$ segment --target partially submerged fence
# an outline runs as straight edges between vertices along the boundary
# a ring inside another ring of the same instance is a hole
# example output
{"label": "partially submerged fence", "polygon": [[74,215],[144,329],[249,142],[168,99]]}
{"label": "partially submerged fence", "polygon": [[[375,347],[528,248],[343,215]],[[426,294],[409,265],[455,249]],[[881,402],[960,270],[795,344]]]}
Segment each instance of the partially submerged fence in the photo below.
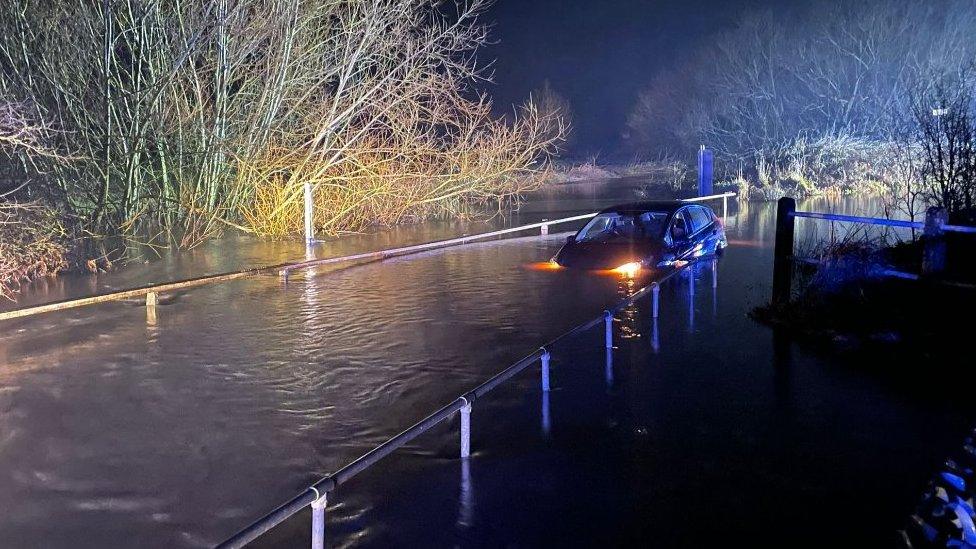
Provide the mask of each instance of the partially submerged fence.
{"label": "partially submerged fence", "polygon": [[[635,292],[599,316],[574,327],[498,373],[489,379],[363,455],[335,472],[326,476],[219,545],[221,549],[239,548],[254,540],[306,507],[310,507],[312,514],[312,549],[322,549],[325,544],[325,511],[330,492],[435,426],[460,413],[460,458],[465,459],[470,456],[470,414],[476,401],[538,361],[540,365],[540,385],[543,392],[550,391],[550,350],[558,343],[601,324],[604,324],[604,344],[608,350],[613,344],[612,322],[615,314],[650,293],[652,299],[651,308],[653,318],[658,319],[661,284],[690,266],[693,262],[672,270],[664,276]],[[717,284],[715,277],[713,272],[713,286]]]}
{"label": "partially submerged fence", "polygon": [[[950,232],[972,234],[976,234],[976,227],[947,224],[947,215],[944,209],[932,207],[926,210],[925,222],[856,216],[819,212],[797,211],[795,199],[785,197],[778,201],[777,208],[774,253],[773,292],[773,303],[784,303],[790,300],[792,289],[793,267],[795,262],[818,263],[808,258],[799,258],[794,256],[795,218],[802,218],[922,230],[924,248],[921,276],[937,274],[945,269],[945,250],[944,233]],[[889,269],[882,272],[887,276],[908,279],[919,279],[921,275]]]}
{"label": "partially submerged fence", "polygon": [[160,293],[182,290],[204,285],[252,277],[263,274],[277,272],[286,279],[290,271],[315,266],[374,259],[382,259],[473,242],[533,229],[541,229],[542,234],[547,234],[549,226],[568,223],[594,217],[595,212],[581,215],[546,221],[466,236],[416,245],[343,256],[308,261],[292,262],[198,277],[159,284],[150,284],[126,290],[101,293],[81,298],[66,299],[40,305],[31,306],[0,312],[0,321],[114,301],[145,297],[147,308],[154,310]]}
{"label": "partially submerged fence", "polygon": [[[547,234],[550,226],[584,220],[595,216],[596,212],[585,214],[481,233],[416,245],[388,249],[343,256],[285,263],[184,279],[165,283],[154,283],[119,291],[104,292],[80,298],[72,298],[0,312],[0,321],[115,301],[145,297],[149,316],[154,316],[159,294],[169,292],[188,289],[209,284],[242,279],[277,272],[286,282],[291,271],[319,266],[366,260],[378,260],[464,244],[528,230],[539,229],[541,234]],[[728,198],[736,196],[734,192],[685,199],[681,202],[696,202],[723,199],[723,220],[728,216]]]}

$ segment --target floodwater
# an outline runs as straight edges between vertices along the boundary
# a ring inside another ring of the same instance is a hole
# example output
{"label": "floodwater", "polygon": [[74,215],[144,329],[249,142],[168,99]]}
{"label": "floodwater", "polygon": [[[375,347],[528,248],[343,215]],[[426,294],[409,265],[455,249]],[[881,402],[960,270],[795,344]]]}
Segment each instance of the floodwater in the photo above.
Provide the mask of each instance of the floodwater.
{"label": "floodwater", "polygon": [[[590,319],[641,285],[616,277],[531,268],[551,258],[565,237],[555,228],[547,238],[535,234],[293,276],[286,287],[273,275],[198,288],[164,297],[153,320],[138,303],[112,303],[3,323],[0,327],[0,547],[198,547],[216,544],[329,472],[337,469],[576,324]],[[475,547],[633,544],[667,546],[724,545],[733,541],[775,546],[849,542],[890,546],[943,455],[960,440],[974,416],[968,403],[889,379],[850,360],[798,346],[749,319],[746,313],[769,297],[775,205],[750,203],[729,209],[730,248],[718,264],[717,288],[712,288],[712,265],[702,264],[668,282],[661,292],[661,315],[655,325],[644,299],[617,316],[613,352],[605,353],[600,328],[553,349],[552,393],[542,395],[535,367],[477,403],[472,415],[473,455],[465,464],[458,460],[457,421],[434,429],[331,495],[326,538],[335,546]],[[582,213],[620,201],[666,195],[663,190],[626,180],[558,186],[536,195],[516,214],[481,222],[431,223],[341,239],[317,247],[318,257],[390,247]],[[196,250],[97,277],[69,277],[34,285],[21,304],[300,258],[302,245],[227,238]],[[304,512],[259,540],[258,546],[307,545],[309,516]],[[879,204],[869,198],[801,202],[801,208],[876,216]]]}

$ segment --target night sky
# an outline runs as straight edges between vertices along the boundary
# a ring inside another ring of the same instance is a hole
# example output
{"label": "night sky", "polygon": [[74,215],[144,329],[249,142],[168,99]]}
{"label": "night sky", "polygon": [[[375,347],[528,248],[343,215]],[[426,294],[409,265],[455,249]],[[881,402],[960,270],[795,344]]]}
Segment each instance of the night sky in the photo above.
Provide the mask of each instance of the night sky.
{"label": "night sky", "polygon": [[601,159],[627,154],[620,140],[627,116],[641,88],[657,71],[680,58],[682,52],[733,24],[735,17],[741,10],[781,6],[789,2],[782,0],[751,0],[739,2],[718,0],[497,0],[485,19],[494,23],[492,38],[496,42],[479,56],[483,62],[494,58],[494,83],[484,86],[494,97],[497,109],[509,109],[511,105],[520,103],[547,78],[554,89],[569,99],[575,112],[574,126],[576,143],[571,155],[600,153]]}

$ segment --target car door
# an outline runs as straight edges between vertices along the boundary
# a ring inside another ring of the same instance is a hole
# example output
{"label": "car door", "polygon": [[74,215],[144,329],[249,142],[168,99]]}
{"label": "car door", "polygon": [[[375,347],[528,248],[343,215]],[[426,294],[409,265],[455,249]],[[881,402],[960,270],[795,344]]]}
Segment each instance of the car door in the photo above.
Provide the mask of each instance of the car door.
{"label": "car door", "polygon": [[695,244],[695,255],[703,255],[707,253],[713,253],[719,237],[718,230],[714,217],[708,209],[702,206],[690,206],[689,208],[695,232],[692,239]]}
{"label": "car door", "polygon": [[693,223],[687,207],[676,210],[672,218],[668,231],[671,253],[675,259],[680,260],[688,259],[695,244],[693,237],[695,232]]}

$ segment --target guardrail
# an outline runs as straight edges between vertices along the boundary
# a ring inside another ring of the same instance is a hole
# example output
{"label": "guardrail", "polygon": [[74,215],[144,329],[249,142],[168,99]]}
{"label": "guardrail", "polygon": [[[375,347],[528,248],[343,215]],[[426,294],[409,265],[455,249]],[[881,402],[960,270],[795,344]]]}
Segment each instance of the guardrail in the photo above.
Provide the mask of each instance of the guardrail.
{"label": "guardrail", "polygon": [[595,212],[586,214],[554,220],[547,220],[537,223],[472,235],[428,243],[359,254],[337,258],[324,258],[288,264],[279,270],[279,274],[286,280],[290,271],[300,269],[330,264],[345,261],[369,259],[382,259],[462,244],[522,231],[539,228],[542,235],[548,234],[548,226],[591,218],[598,214]]}
{"label": "guardrail", "polygon": [[576,221],[593,217],[596,213],[591,213],[483,233],[417,245],[316,260],[284,263],[263,267],[240,270],[158,284],[151,284],[125,290],[101,293],[81,298],[68,299],[0,312],[0,321],[114,301],[145,296],[148,314],[154,317],[159,293],[180,290],[215,283],[241,279],[277,271],[287,280],[288,271],[319,265],[332,264],[368,259],[381,259],[456,245],[532,229],[541,228],[543,234],[547,234],[549,226]]}
{"label": "guardrail", "polygon": [[[538,361],[541,367],[540,382],[542,392],[550,391],[550,350],[558,343],[603,323],[605,348],[612,349],[613,339],[612,322],[615,314],[650,293],[652,297],[652,317],[657,320],[659,312],[660,285],[694,263],[690,262],[670,271],[664,276],[635,292],[611,308],[604,311],[602,315],[574,327],[493,376],[478,386],[437,410],[405,430],[331,474],[326,476],[217,546],[221,549],[239,548],[256,539],[307,506],[312,508],[312,549],[323,549],[325,544],[325,510],[329,493],[433,427],[460,413],[460,459],[467,459],[470,455],[470,416],[474,402]],[[718,283],[713,270],[713,287]]]}
{"label": "guardrail", "polygon": [[[976,234],[976,227],[947,224],[947,215],[944,209],[934,207],[928,208],[924,222],[846,215],[821,212],[797,211],[795,200],[786,196],[778,201],[774,250],[773,303],[784,303],[789,301],[792,288],[793,264],[797,261],[808,263],[820,263],[810,258],[798,258],[794,256],[795,218],[802,218],[922,230],[924,245],[922,274],[907,273],[891,269],[880,271],[886,276],[914,280],[941,272],[945,267],[945,243],[942,237],[947,232],[954,232],[966,234]],[[971,287],[966,284],[947,282],[953,285]]]}
{"label": "guardrail", "polygon": [[698,202],[721,198],[723,201],[723,222],[727,221],[728,207],[728,198],[738,196],[733,192],[728,192],[724,193],[704,196],[683,199],[679,201],[683,202]]}

